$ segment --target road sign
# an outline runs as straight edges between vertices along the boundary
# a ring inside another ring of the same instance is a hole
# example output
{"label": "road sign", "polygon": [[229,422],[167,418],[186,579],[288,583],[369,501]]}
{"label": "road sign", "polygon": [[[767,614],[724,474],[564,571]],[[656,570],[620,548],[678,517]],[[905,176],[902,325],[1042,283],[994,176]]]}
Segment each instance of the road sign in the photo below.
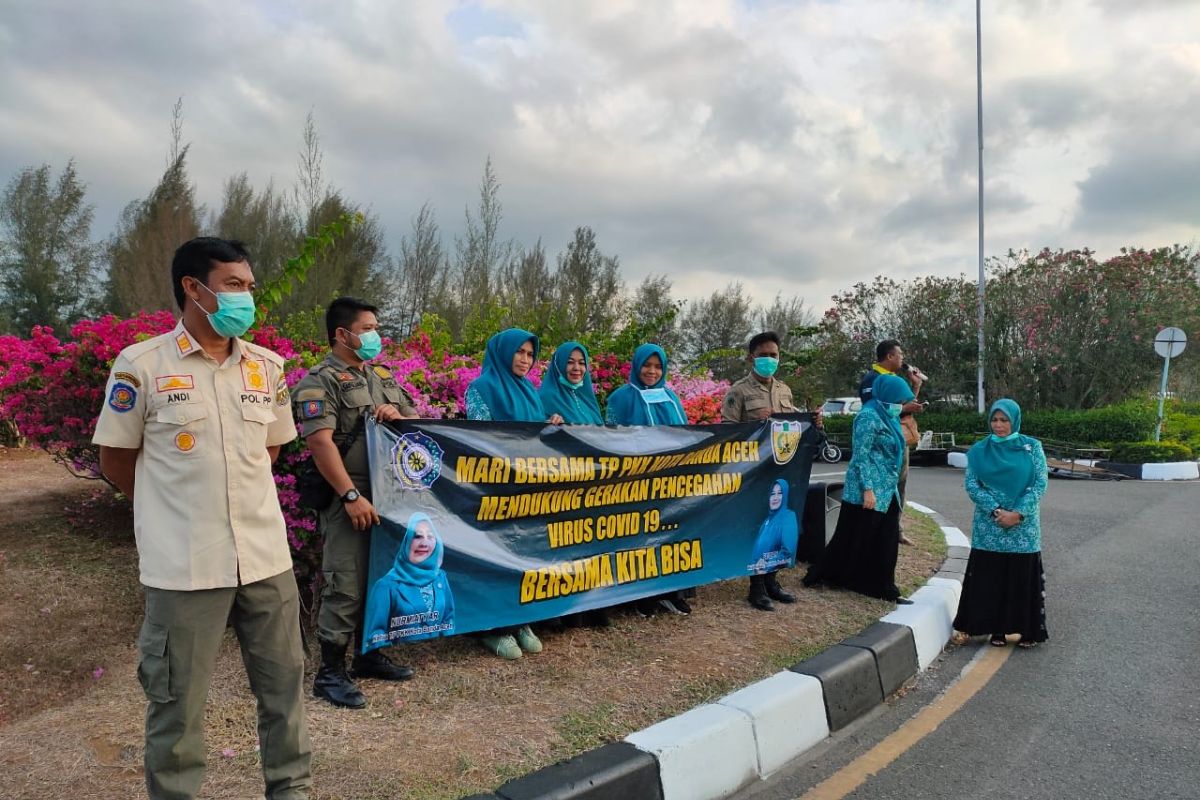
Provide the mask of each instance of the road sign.
{"label": "road sign", "polygon": [[1158,332],[1155,338],[1154,347],[1157,354],[1164,359],[1164,365],[1159,396],[1158,411],[1158,421],[1155,433],[1155,442],[1161,441],[1161,433],[1164,421],[1164,405],[1167,389],[1168,374],[1171,358],[1178,356],[1184,351],[1186,344],[1186,334],[1181,329],[1173,327],[1167,327]]}
{"label": "road sign", "polygon": [[1158,332],[1155,338],[1154,345],[1156,353],[1162,358],[1172,358],[1181,354],[1185,350],[1187,338],[1185,333],[1181,329],[1173,327],[1167,327]]}

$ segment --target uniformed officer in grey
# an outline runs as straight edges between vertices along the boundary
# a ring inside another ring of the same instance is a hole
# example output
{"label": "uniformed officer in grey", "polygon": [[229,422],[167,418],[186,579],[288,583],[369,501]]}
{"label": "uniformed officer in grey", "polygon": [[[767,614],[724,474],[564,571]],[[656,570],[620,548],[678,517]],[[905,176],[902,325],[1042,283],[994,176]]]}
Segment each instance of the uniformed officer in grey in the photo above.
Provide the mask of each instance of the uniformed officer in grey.
{"label": "uniformed officer in grey", "polygon": [[[337,495],[329,507],[318,512],[318,527],[324,538],[322,567],[324,586],[317,622],[317,634],[321,649],[321,663],[314,682],[314,695],[340,707],[363,708],[367,700],[351,678],[357,677],[404,680],[414,677],[413,669],[393,663],[381,650],[359,654],[361,632],[370,550],[370,529],[380,520],[371,502],[368,462],[364,428],[367,415],[381,422],[417,417],[411,398],[386,368],[367,364],[382,350],[376,307],[354,298],[340,297],[331,302],[324,317],[331,352],[294,387],[294,402],[303,435],[317,468]],[[345,665],[346,650],[353,645],[355,654],[348,675]]]}
{"label": "uniformed officer in grey", "polygon": [[254,279],[246,250],[237,242],[205,237],[186,242],[175,252],[170,279],[183,317],[173,331],[124,348],[114,361],[93,440],[99,447],[102,473],[132,499],[141,582],[145,588],[145,616],[139,639],[138,676],[148,700],[144,762],[147,791],[154,800],[194,799],[205,775],[204,706],[221,642],[228,624],[237,636],[257,706],[259,743],[267,799],[298,800],[309,797],[311,752],[303,702],[304,659],[299,621],[299,601],[285,527],[271,468],[281,446],[296,436],[281,356],[239,338],[255,322]]}
{"label": "uniformed officer in grey", "polygon": [[[752,336],[747,345],[747,361],[752,369],[748,375],[732,384],[722,403],[722,422],[747,422],[765,419],[774,413],[788,413],[805,410],[796,407],[790,387],[774,377],[779,365],[781,351],[779,335],[771,330]],[[788,604],[795,602],[797,597],[781,588],[774,571],[765,574],[751,576],[748,600],[753,607],[763,611],[774,611],[772,600]],[[822,424],[818,413],[818,427]]]}

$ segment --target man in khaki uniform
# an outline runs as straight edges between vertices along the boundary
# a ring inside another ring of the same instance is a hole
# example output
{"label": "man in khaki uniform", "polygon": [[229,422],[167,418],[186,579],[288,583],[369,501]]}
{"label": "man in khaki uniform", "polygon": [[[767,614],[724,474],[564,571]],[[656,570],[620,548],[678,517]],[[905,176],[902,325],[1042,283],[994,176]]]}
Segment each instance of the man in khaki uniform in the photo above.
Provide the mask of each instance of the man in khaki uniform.
{"label": "man in khaki uniform", "polygon": [[[774,378],[781,352],[779,336],[772,330],[752,336],[747,346],[747,361],[752,369],[748,375],[732,384],[722,403],[722,422],[747,422],[765,419],[774,413],[791,413],[805,410],[795,406],[791,389],[783,382]],[[787,604],[796,602],[796,597],[780,586],[774,571],[762,575],[751,575],[748,602],[755,608],[764,611],[774,611],[773,600]],[[816,425],[822,425],[819,413]]]}
{"label": "man in khaki uniform", "polygon": [[370,550],[370,528],[380,520],[372,504],[364,428],[367,415],[383,422],[418,416],[409,396],[385,367],[366,364],[381,351],[376,307],[351,297],[335,298],[326,311],[326,329],[332,351],[295,386],[294,401],[302,432],[318,470],[337,495],[329,507],[318,512],[318,528],[324,538],[322,567],[324,586],[317,624],[322,661],[314,682],[313,694],[339,707],[362,708],[367,702],[351,676],[406,681],[415,674],[411,668],[394,664],[380,649],[361,655],[356,646],[350,674],[345,671],[345,654],[361,632]]}
{"label": "man in khaki uniform", "polygon": [[296,800],[309,797],[311,753],[303,704],[303,661],[297,588],[271,466],[281,446],[296,437],[281,356],[238,338],[254,321],[253,274],[242,244],[204,236],[177,249],[170,274],[183,318],[173,331],[125,348],[114,361],[95,434],[103,473],[133,500],[141,583],[145,586],[145,618],[139,638],[139,678],[148,700],[144,762],[148,796],[157,800],[195,798],[205,772],[204,705],[221,641],[228,623],[238,636],[251,687],[258,702],[258,729],[266,798]]}

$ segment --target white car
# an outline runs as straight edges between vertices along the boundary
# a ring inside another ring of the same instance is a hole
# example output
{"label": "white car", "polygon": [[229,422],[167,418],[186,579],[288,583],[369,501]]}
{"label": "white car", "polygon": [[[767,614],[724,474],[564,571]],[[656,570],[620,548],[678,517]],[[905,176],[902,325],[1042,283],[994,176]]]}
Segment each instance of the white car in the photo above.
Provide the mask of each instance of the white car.
{"label": "white car", "polygon": [[857,397],[838,397],[828,399],[821,407],[822,412],[826,415],[851,415],[859,413],[862,407],[862,401]]}

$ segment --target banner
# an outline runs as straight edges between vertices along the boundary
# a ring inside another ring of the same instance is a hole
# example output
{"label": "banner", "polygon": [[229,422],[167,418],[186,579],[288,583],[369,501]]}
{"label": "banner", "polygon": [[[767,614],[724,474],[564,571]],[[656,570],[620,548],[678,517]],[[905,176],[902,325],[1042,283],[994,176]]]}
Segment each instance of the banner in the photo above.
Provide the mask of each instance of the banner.
{"label": "banner", "polygon": [[366,425],[373,502],[382,521],[373,531],[363,641],[364,652],[391,644],[523,624],[793,565],[816,438],[810,414],[789,414],[755,423],[657,427],[558,426],[524,423],[422,420]]}

